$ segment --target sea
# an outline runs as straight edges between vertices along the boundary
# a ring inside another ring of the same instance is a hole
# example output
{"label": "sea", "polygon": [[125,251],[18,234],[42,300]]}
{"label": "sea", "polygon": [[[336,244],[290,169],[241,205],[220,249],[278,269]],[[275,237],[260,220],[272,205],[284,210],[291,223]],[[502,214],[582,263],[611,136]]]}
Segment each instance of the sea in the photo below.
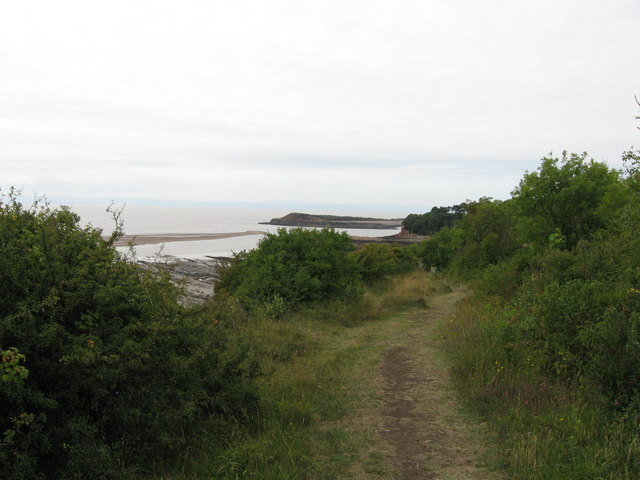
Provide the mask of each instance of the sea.
{"label": "sea", "polygon": [[[251,231],[258,231],[274,233],[281,227],[261,224],[275,218],[281,217],[292,212],[284,209],[190,207],[125,206],[120,213],[125,235],[153,234],[200,233],[204,234],[233,233]],[[210,257],[229,257],[236,253],[255,248],[263,235],[259,234],[209,240],[169,242],[162,244],[141,245],[134,247],[135,256],[142,259],[163,255],[195,259]],[[89,206],[78,206],[70,208],[81,217],[80,223],[84,226],[89,225],[101,229],[106,236],[113,231],[116,225],[113,216],[105,207]],[[384,218],[405,218],[408,212],[347,211],[307,211],[303,213]],[[378,237],[396,234],[399,229],[335,229],[353,236],[365,236]],[[128,253],[128,247],[117,247],[123,253]]]}

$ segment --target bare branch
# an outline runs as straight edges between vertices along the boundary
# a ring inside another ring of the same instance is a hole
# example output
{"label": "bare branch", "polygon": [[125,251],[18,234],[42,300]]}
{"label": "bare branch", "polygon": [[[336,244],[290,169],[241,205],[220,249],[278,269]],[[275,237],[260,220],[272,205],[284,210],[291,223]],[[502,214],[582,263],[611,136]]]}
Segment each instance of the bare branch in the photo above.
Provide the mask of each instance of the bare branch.
{"label": "bare branch", "polygon": [[124,209],[126,205],[125,203],[121,208],[117,209],[113,201],[107,208],[106,210],[111,216],[115,224],[115,227],[108,240],[107,241],[109,245],[113,246],[118,239],[124,235],[124,222],[122,217]]}

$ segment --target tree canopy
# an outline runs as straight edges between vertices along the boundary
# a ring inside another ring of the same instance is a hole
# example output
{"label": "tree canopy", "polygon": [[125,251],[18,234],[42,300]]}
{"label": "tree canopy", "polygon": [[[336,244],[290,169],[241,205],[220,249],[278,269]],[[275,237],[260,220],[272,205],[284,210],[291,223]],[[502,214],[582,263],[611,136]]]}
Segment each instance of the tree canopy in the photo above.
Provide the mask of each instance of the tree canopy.
{"label": "tree canopy", "polygon": [[610,168],[604,163],[588,160],[586,153],[580,155],[563,153],[561,158],[545,157],[537,171],[525,174],[519,185],[513,192],[513,198],[519,214],[528,220],[523,227],[523,233],[526,239],[544,245],[551,235],[557,234],[557,240],[565,244],[569,249],[575,246],[579,240],[586,238],[605,225],[606,219],[601,216],[599,210],[608,193],[619,181],[619,172]]}
{"label": "tree canopy", "polygon": [[422,214],[410,214],[403,220],[402,225],[408,232],[421,235],[428,235],[433,234],[446,227],[452,227],[456,221],[464,216],[465,210],[463,205],[455,205],[446,207],[433,207],[430,212]]}

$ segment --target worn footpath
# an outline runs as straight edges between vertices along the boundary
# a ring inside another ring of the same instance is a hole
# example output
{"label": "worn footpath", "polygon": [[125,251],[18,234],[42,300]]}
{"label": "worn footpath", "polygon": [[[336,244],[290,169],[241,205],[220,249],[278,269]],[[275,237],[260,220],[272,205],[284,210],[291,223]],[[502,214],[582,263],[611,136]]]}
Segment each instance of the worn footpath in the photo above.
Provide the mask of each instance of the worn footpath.
{"label": "worn footpath", "polygon": [[439,326],[454,314],[456,302],[463,296],[463,291],[458,290],[432,298],[426,308],[413,309],[370,325],[363,325],[355,338],[368,343],[367,354],[354,364],[350,375],[359,377],[354,394],[358,399],[352,415],[345,416],[341,421],[342,427],[365,439],[356,460],[341,478],[358,479],[398,479],[402,480],[427,479],[496,479],[501,477],[485,467],[483,460],[490,443],[481,423],[464,411],[449,376],[442,345]]}

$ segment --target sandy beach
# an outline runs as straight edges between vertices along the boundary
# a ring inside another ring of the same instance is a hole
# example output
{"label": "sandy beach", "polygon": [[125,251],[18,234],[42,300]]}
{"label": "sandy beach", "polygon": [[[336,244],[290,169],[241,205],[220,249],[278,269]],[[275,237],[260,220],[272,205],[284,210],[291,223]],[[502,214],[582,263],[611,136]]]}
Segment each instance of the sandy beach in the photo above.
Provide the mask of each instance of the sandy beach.
{"label": "sandy beach", "polygon": [[116,242],[114,246],[142,245],[168,243],[168,242],[189,241],[212,240],[251,235],[262,235],[267,232],[262,231],[246,231],[242,232],[202,234],[179,233],[155,234],[125,235]]}

